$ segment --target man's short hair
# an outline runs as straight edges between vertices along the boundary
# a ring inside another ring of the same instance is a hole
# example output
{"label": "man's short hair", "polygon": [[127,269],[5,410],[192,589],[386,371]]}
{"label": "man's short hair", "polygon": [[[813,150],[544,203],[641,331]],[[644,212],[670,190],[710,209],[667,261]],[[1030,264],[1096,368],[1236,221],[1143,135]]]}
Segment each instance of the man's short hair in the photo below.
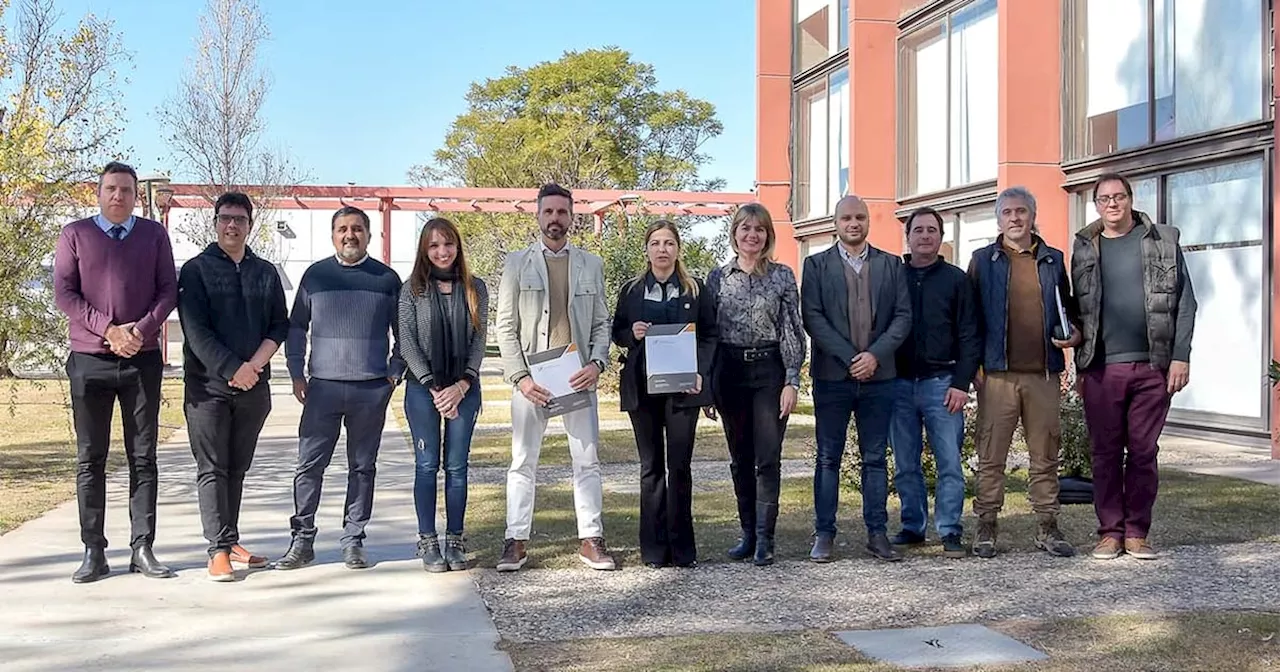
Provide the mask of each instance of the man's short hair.
{"label": "man's short hair", "polygon": [[921,216],[932,216],[937,222],[940,235],[945,235],[944,219],[938,211],[933,208],[925,206],[918,208],[909,214],[904,223],[904,231],[909,234],[915,219]]}
{"label": "man's short hair", "polygon": [[366,230],[370,230],[371,224],[371,220],[365,211],[357,207],[348,205],[341,208],[334,213],[331,219],[331,231],[336,226],[336,222],[339,218],[350,215],[358,216],[361,219]]}
{"label": "man's short hair", "polygon": [[100,173],[98,183],[101,188],[102,181],[105,176],[111,174],[127,174],[132,177],[136,188],[138,181],[138,177],[135,169],[131,166],[125,163],[117,161],[111,161],[104,167]]}
{"label": "man's short hair", "polygon": [[231,191],[226,192],[219,196],[215,203],[214,212],[215,216],[220,213],[221,209],[226,206],[237,207],[243,208],[248,216],[251,222],[253,221],[253,203],[249,196],[240,192]]}
{"label": "man's short hair", "polygon": [[1099,176],[1095,182],[1092,191],[1091,200],[1096,200],[1098,190],[1101,184],[1111,181],[1116,181],[1121,183],[1127,196],[1131,198],[1133,194],[1132,186],[1128,179],[1121,174],[1112,172],[1114,173],[1105,173]]}
{"label": "man's short hair", "polygon": [[572,213],[572,204],[573,200],[572,193],[567,189],[555,183],[549,183],[544,185],[539,189],[537,197],[537,203],[539,211],[541,210],[542,202],[545,197],[552,196],[559,196],[568,199],[570,203],[570,210]]}

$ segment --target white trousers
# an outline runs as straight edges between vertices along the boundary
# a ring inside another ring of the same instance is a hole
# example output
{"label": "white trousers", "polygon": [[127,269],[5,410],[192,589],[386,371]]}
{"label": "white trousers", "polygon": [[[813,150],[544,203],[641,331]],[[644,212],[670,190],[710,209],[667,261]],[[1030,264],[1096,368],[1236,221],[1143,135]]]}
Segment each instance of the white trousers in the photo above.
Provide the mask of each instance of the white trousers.
{"label": "white trousers", "polygon": [[[507,478],[507,518],[506,539],[530,540],[534,511],[536,472],[543,438],[550,418],[543,409],[534,405],[517,388],[512,391],[511,414],[513,427],[512,459]],[[598,458],[599,425],[596,392],[591,392],[591,403],[585,408],[560,416],[566,428],[572,465],[574,499],[579,538],[603,537],[602,512],[602,482]]]}

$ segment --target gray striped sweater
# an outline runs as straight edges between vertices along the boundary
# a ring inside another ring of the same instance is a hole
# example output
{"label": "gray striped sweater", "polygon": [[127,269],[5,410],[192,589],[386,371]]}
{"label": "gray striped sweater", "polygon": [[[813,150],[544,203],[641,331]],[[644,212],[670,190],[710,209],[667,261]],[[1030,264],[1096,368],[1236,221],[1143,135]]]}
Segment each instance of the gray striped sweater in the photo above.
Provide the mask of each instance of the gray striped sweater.
{"label": "gray striped sweater", "polygon": [[[433,381],[430,361],[431,343],[431,319],[432,301],[428,295],[416,296],[412,293],[411,282],[405,282],[401,289],[399,301],[399,328],[401,353],[408,366],[409,374],[425,386],[430,387]],[[468,319],[467,332],[470,344],[465,373],[472,381],[472,385],[479,384],[479,372],[484,355],[487,331],[489,296],[486,284],[479,277],[472,277],[477,292],[480,329],[475,331]],[[446,302],[467,300],[462,286],[455,286],[454,293],[443,296]]]}

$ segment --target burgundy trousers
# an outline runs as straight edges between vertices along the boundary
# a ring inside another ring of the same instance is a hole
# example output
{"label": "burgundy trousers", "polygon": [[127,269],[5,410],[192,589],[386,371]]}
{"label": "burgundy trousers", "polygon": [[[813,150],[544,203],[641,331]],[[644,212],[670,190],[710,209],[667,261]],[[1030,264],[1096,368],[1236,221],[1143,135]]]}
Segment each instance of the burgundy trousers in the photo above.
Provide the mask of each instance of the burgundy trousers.
{"label": "burgundy trousers", "polygon": [[1092,460],[1095,510],[1099,522],[1098,535],[1119,538],[1147,538],[1158,487],[1157,453],[1159,437],[1163,430],[1171,399],[1167,391],[1166,372],[1143,362],[1106,365],[1080,373],[1085,417],[1093,449]]}

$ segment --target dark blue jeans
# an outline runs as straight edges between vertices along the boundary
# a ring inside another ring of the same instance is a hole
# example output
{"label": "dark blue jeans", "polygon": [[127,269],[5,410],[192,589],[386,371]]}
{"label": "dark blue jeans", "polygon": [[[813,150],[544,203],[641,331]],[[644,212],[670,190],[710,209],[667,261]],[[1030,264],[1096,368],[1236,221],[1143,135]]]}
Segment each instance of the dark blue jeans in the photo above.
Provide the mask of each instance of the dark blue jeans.
{"label": "dark blue jeans", "polygon": [[299,427],[299,453],[294,480],[295,515],[290,520],[292,535],[313,540],[317,532],[315,519],[321,496],[323,475],[332,458],[342,427],[346,426],[348,472],[342,541],[343,548],[362,545],[373,504],[377,457],[393,385],[386,379],[363,381],[336,381],[311,378]]}
{"label": "dark blue jeans", "polygon": [[837,531],[836,521],[839,493],[840,468],[847,439],[850,417],[856,422],[861,468],[863,518],[869,534],[887,533],[887,516],[888,483],[886,454],[893,403],[892,381],[862,383],[854,380],[834,381],[814,380],[813,391],[815,410],[817,453],[814,484],[815,533],[835,535]]}
{"label": "dark blue jeans", "polygon": [[463,534],[467,492],[467,475],[470,444],[482,403],[481,389],[478,384],[472,385],[459,404],[457,418],[444,420],[435,406],[430,390],[416,381],[410,380],[406,383],[405,410],[413,442],[415,459],[414,497],[419,534],[429,536],[436,536],[437,477],[443,452],[445,487],[446,533],[459,535]]}
{"label": "dark blue jeans", "polygon": [[964,438],[964,411],[950,413],[944,404],[952,376],[948,375],[918,380],[901,378],[892,382],[895,392],[891,438],[895,461],[895,480],[901,504],[902,529],[924,536],[926,530],[928,506],[928,495],[922,467],[922,429],[926,432],[935,460],[937,475],[935,498],[935,526],[940,537],[962,534],[961,518],[965,499],[965,484],[961,461],[961,448]]}

